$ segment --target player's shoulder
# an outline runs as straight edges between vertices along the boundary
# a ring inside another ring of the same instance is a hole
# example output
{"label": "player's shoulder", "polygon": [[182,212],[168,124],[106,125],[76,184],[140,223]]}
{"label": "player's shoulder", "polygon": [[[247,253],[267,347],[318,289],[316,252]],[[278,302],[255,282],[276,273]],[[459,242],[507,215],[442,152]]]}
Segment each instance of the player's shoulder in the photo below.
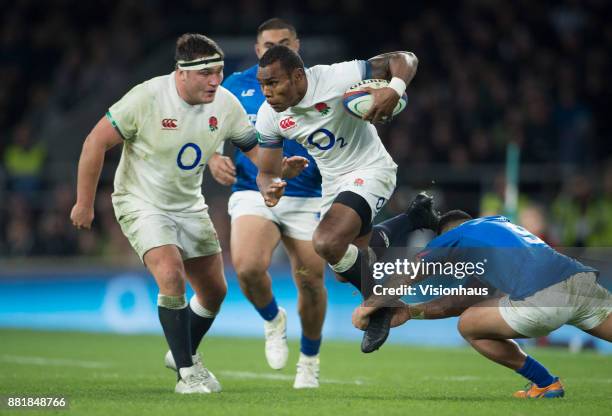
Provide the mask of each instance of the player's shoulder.
{"label": "player's shoulder", "polygon": [[167,82],[167,76],[161,76],[152,78],[135,85],[122,96],[115,104],[115,111],[117,110],[116,106],[126,105],[130,107],[144,108],[152,106],[156,102],[165,81]]}
{"label": "player's shoulder", "polygon": [[168,90],[172,86],[171,77],[174,74],[165,74],[167,75],[158,76],[145,81],[138,85],[134,88],[141,88],[142,92],[146,94],[152,95],[156,95],[164,92]]}
{"label": "player's shoulder", "polygon": [[241,104],[237,97],[225,86],[219,86],[217,90],[214,102],[217,105],[225,107],[232,108],[236,107],[242,108]]}
{"label": "player's shoulder", "polygon": [[351,71],[349,70],[361,71],[365,70],[366,61],[362,60],[354,59],[356,60],[351,60],[334,63],[330,64],[320,65],[316,65],[311,67],[306,70],[313,74],[321,74],[342,72]]}
{"label": "player's shoulder", "polygon": [[365,61],[356,60],[340,62],[328,65],[317,65],[307,69],[307,75],[317,86],[317,90],[324,91],[340,89],[342,90],[364,78],[366,74],[366,66]]}
{"label": "player's shoulder", "polygon": [[258,130],[264,128],[270,128],[275,125],[278,120],[282,115],[282,113],[277,113],[265,100],[260,107],[257,113],[257,117],[256,126]]}

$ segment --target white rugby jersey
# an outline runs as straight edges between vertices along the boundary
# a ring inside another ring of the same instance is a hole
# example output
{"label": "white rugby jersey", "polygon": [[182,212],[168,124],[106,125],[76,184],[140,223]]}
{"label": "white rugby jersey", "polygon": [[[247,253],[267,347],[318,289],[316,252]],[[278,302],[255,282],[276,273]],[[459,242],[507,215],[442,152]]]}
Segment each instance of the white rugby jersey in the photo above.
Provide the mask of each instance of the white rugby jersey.
{"label": "white rugby jersey", "polygon": [[349,87],[366,78],[369,64],[365,61],[357,60],[329,65],[319,65],[305,70],[308,83],[306,94],[298,104],[280,113],[275,112],[266,101],[258,110],[256,126],[261,147],[281,147],[284,139],[295,140],[309,151],[316,161],[324,182],[332,181],[336,177],[360,169],[393,168],[397,167],[380,140],[375,127],[371,123],[352,116],[343,108],[343,95]]}
{"label": "white rugby jersey", "polygon": [[190,213],[200,211],[206,208],[202,192],[202,173],[208,160],[224,140],[229,139],[245,152],[257,145],[255,131],[239,101],[227,90],[220,86],[212,104],[189,105],[177,94],[174,73],[154,78],[136,86],[109,109],[107,113],[108,118],[125,140],[120,162],[115,175],[113,201],[117,214],[155,208],[178,213]]}

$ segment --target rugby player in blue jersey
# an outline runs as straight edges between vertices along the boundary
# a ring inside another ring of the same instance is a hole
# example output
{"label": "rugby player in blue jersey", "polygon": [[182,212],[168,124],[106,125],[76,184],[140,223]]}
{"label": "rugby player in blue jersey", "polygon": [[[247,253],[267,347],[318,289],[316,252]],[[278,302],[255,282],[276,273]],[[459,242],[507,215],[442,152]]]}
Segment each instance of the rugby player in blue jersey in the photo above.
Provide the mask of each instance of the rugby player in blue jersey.
{"label": "rugby player in blue jersey", "polygon": [[[298,307],[302,328],[301,346],[294,388],[315,388],[319,386],[319,352],[322,328],[326,309],[327,296],[323,280],[324,262],[315,252],[311,241],[313,232],[318,223],[321,201],[321,177],[315,162],[303,147],[294,141],[286,141],[283,151],[286,157],[298,155],[309,159],[309,166],[296,178],[288,180],[283,201],[273,208],[266,206],[256,184],[257,168],[242,151],[236,150],[235,167],[230,158],[218,154],[210,160],[209,165],[215,179],[225,185],[233,185],[228,207],[232,222],[231,239],[232,261],[244,294],[254,306],[264,320],[265,338],[265,354],[270,368],[281,369],[286,365],[288,354],[286,335],[287,318],[285,310],[278,306],[272,291],[271,277],[268,271],[273,253],[281,240],[291,260],[292,273],[298,290]],[[259,107],[265,100],[256,77],[258,64],[246,70],[234,73],[222,84],[239,99],[254,125]],[[285,45],[296,51],[300,48],[295,27],[280,19],[271,18],[259,26],[254,50],[259,59],[273,45]]]}
{"label": "rugby player in blue jersey", "polygon": [[[487,260],[486,270],[478,279],[504,293],[503,297],[485,300],[456,313],[442,311],[434,307],[429,315],[428,305],[396,307],[390,326],[398,326],[412,318],[433,319],[460,314],[458,329],[464,338],[481,354],[493,361],[514,370],[532,382],[528,389],[516,392],[514,396],[520,398],[555,398],[564,396],[564,388],[558,377],[553,376],[544,366],[523,351],[513,339],[544,336],[565,324],[573,325],[594,336],[612,342],[612,295],[599,281],[598,271],[556,251],[530,232],[500,216],[472,219],[466,212],[455,210],[443,215],[439,221],[439,236],[431,241],[421,255],[425,262],[448,261],[455,263],[468,261],[484,256]],[[353,322],[359,329],[366,329],[375,307],[359,307],[354,311]],[[412,284],[427,281],[425,275],[414,279]]]}

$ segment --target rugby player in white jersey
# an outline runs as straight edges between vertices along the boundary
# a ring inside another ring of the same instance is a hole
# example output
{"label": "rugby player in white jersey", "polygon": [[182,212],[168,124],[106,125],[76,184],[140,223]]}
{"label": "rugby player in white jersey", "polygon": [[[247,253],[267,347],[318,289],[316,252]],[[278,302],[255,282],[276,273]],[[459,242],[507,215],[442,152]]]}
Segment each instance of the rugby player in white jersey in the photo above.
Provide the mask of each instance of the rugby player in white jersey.
{"label": "rugby player in white jersey", "polygon": [[[384,147],[372,123],[388,120],[395,106],[416,73],[418,61],[414,54],[407,52],[386,53],[365,61],[357,60],[329,65],[319,65],[306,69],[299,55],[289,48],[279,45],[269,49],[260,60],[257,77],[266,100],[259,110],[256,124],[260,146],[257,183],[268,206],[275,206],[283,194],[286,183],[280,178],[283,140],[295,140],[307,149],[318,164],[322,177],[322,218],[313,235],[313,244],[316,252],[327,261],[342,281],[348,281],[362,292],[362,264],[368,265],[373,251],[366,249],[371,235],[372,220],[389,199],[395,187],[397,166]],[[371,91],[374,99],[372,107],[362,120],[348,114],[343,107],[342,96],[349,87],[364,79],[370,78],[390,80],[389,87]],[[370,325],[389,325],[391,312],[382,309],[370,319]]]}
{"label": "rugby player in white jersey", "polygon": [[[220,85],[223,78],[223,52],[214,41],[200,34],[185,34],[178,38],[175,51],[176,70],[170,74],[154,78],[136,86],[110,108],[86,138],[79,162],[76,204],[71,211],[71,220],[77,228],[90,228],[94,215],[94,203],[96,188],[106,151],[116,145],[123,143],[123,152],[116,173],[112,198],[116,216],[124,233],[139,256],[154,277],[159,288],[158,303],[159,318],[170,349],[165,358],[166,366],[177,370],[178,381],[175,388],[176,393],[208,393],[221,391],[221,386],[213,374],[206,369],[196,350],[218,312],[227,290],[224,274],[220,246],[201,191],[202,175],[206,162],[224,140],[229,140],[252,158],[257,152],[255,132],[238,100]],[[195,294],[188,303],[186,299],[185,280],[191,284]]]}

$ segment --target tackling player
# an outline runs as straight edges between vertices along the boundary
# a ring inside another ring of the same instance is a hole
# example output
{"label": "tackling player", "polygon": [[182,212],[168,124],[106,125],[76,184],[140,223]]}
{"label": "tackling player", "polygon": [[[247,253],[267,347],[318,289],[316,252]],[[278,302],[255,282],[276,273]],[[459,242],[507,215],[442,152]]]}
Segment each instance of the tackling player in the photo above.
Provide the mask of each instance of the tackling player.
{"label": "tackling player", "polygon": [[[119,144],[123,144],[122,156],[116,172],[112,199],[116,216],[122,230],[141,259],[154,277],[159,288],[157,304],[160,322],[170,349],[165,358],[166,365],[177,370],[178,381],[175,388],[176,393],[208,393],[221,391],[221,386],[213,374],[206,369],[196,350],[212,324],[226,293],[226,285],[218,239],[201,192],[202,174],[208,159],[224,140],[230,140],[250,157],[256,157],[257,142],[255,132],[238,100],[220,85],[223,78],[224,53],[214,41],[200,34],[185,34],[178,38],[175,50],[176,70],[170,74],[154,78],[136,86],[111,107],[86,138],[79,161],[77,189],[77,200],[71,212],[71,220],[76,227],[89,229],[93,220],[95,194],[106,151]],[[189,281],[195,293],[188,303],[185,297],[185,280]],[[302,158],[297,165],[305,163]]]}
{"label": "tackling player", "polygon": [[[391,326],[397,326],[416,316],[422,319],[433,319],[460,314],[459,330],[463,337],[481,354],[493,361],[514,370],[531,382],[530,388],[514,393],[517,398],[555,398],[564,396],[564,388],[558,377],[553,376],[544,366],[523,351],[513,339],[545,336],[565,324],[573,325],[594,336],[612,342],[612,294],[598,282],[598,271],[554,250],[533,234],[500,216],[472,219],[466,212],[455,210],[443,215],[439,222],[438,237],[432,240],[424,251],[424,260],[457,263],[469,261],[476,252],[480,258],[484,254],[487,260],[486,271],[477,278],[506,294],[500,298],[486,300],[459,311],[448,304],[445,310],[423,306],[407,306],[395,308]],[[353,322],[359,329],[365,329],[374,307],[359,307],[354,311]],[[413,283],[424,282],[427,277],[412,279]]]}
{"label": "tackling player", "polygon": [[[288,181],[283,200],[275,207],[267,207],[256,185],[257,167],[241,152],[236,149],[235,168],[229,158],[219,155],[213,156],[209,164],[213,176],[223,184],[234,184],[228,206],[232,221],[231,244],[232,260],[243,292],[264,320],[266,360],[272,369],[281,369],[286,365],[288,354],[286,334],[287,321],[285,309],[278,306],[272,291],[271,277],[268,270],[274,250],[282,240],[291,262],[292,273],[298,290],[298,311],[301,319],[302,331],[300,351],[294,388],[314,388],[319,386],[319,351],[327,298],[323,280],[324,262],[314,251],[311,241],[313,232],[318,223],[321,201],[321,177],[314,161],[303,147],[294,141],[286,141],[283,147],[283,156],[288,157],[297,155],[309,158],[309,166],[298,176]],[[235,73],[226,79],[223,85],[238,98],[247,112],[251,121],[255,123],[258,109],[265,100],[256,78],[258,64],[244,71]],[[281,19],[273,18],[262,23],[258,29],[255,50],[258,59],[273,45],[285,45],[297,52],[299,48],[299,41],[294,27]]]}
{"label": "tackling player", "polygon": [[[283,195],[287,184],[279,178],[283,143],[288,140],[295,141],[304,146],[317,162],[322,176],[323,200],[321,210],[322,218],[313,235],[314,250],[326,260],[342,281],[348,281],[362,291],[362,264],[371,263],[371,256],[367,246],[370,238],[372,220],[389,199],[395,187],[397,166],[384,147],[372,123],[386,120],[416,73],[418,61],[413,53],[399,52],[383,54],[366,61],[358,60],[330,65],[320,65],[305,69],[299,54],[287,47],[280,45],[270,48],[260,59],[257,77],[267,102],[259,109],[256,125],[260,142],[258,186],[268,206],[275,206]],[[368,78],[390,79],[389,87],[371,91],[374,101],[370,110],[361,121],[344,111],[342,99],[344,92],[355,83]],[[390,311],[382,310],[372,321],[378,325],[390,319]]]}

